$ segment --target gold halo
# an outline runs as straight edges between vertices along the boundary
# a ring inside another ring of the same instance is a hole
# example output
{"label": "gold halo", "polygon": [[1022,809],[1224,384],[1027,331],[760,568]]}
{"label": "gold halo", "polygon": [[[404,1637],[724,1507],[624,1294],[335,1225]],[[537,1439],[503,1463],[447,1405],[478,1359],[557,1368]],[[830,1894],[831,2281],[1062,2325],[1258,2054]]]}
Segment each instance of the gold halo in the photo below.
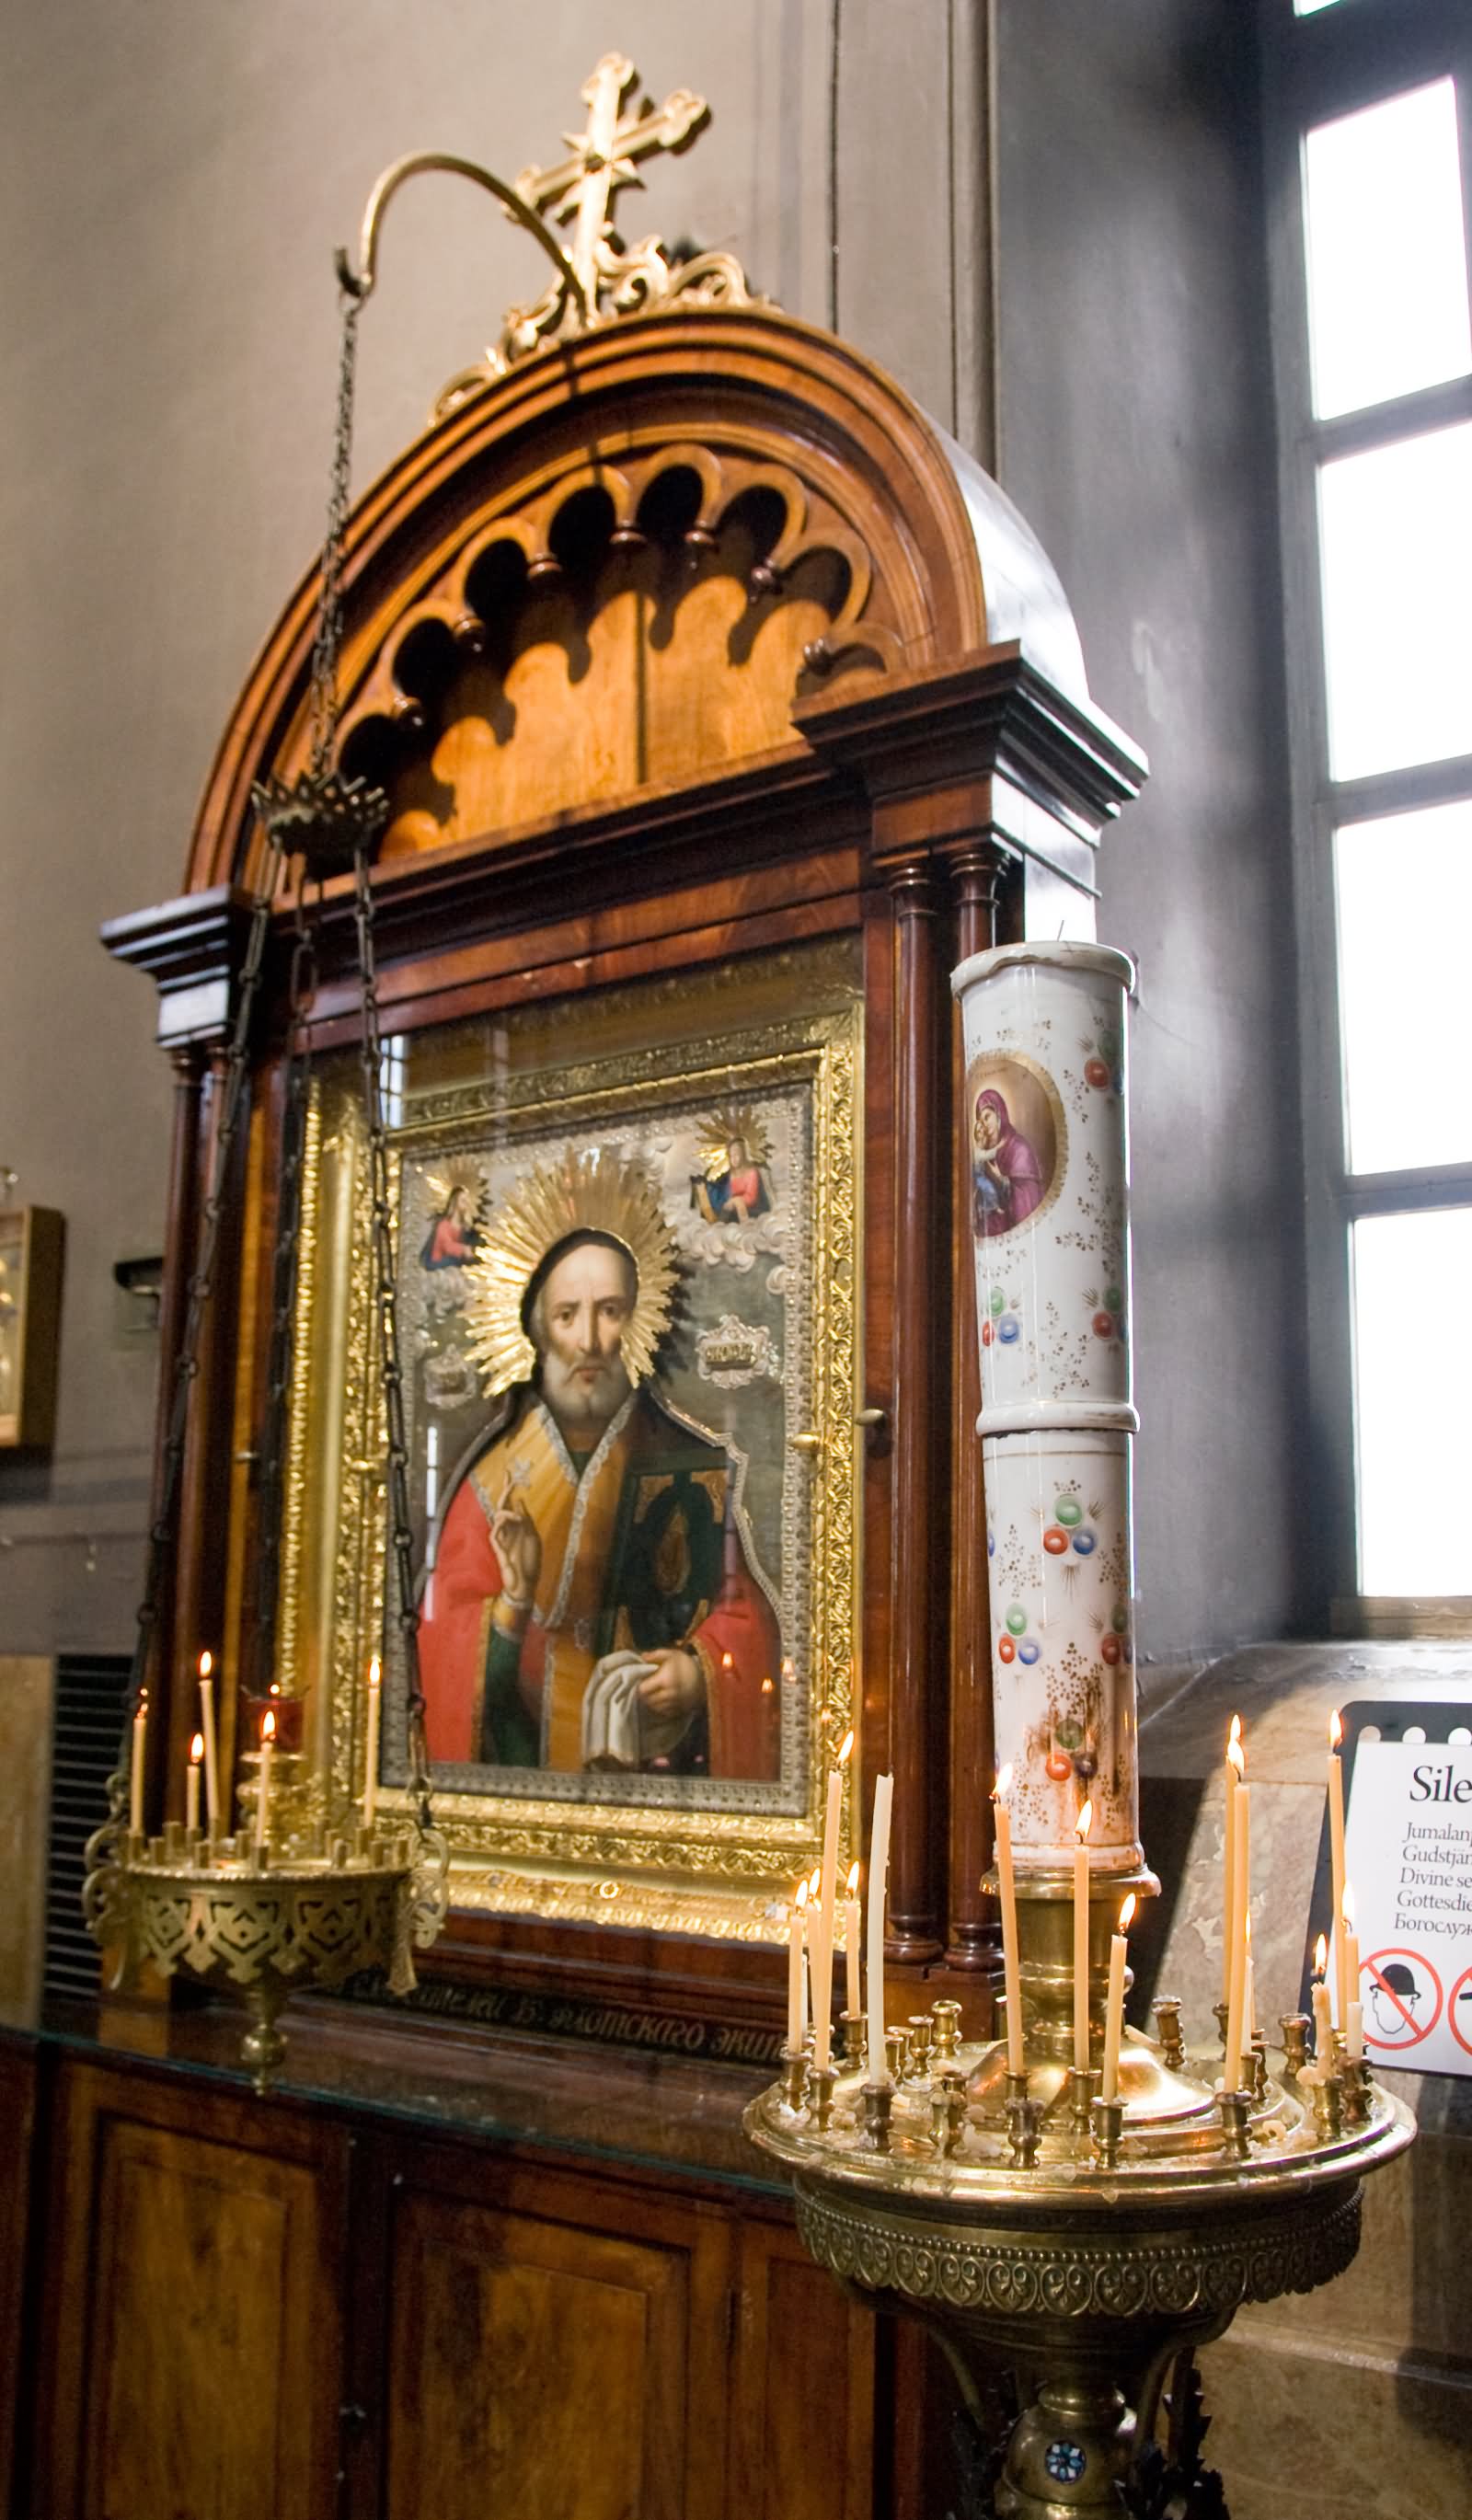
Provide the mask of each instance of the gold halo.
{"label": "gold halo", "polygon": [[521,1309],[529,1285],[551,1249],[576,1233],[595,1232],[610,1238],[629,1253],[638,1275],[636,1301],[623,1332],[622,1352],[631,1379],[639,1382],[651,1372],[655,1349],[670,1322],[676,1276],[675,1242],[655,1187],[644,1169],[605,1150],[569,1153],[552,1165],[539,1166],[518,1181],[487,1228],[485,1248],[466,1272],[471,1289],[466,1310],[470,1347],[489,1396],[532,1375],[537,1353],[522,1324]]}
{"label": "gold halo", "polygon": [[426,1171],[423,1176],[424,1187],[434,1203],[436,1213],[445,1212],[456,1191],[465,1191],[478,1209],[484,1202],[486,1191],[484,1178],[477,1165],[452,1161],[444,1171]]}
{"label": "gold halo", "polygon": [[771,1162],[770,1133],[766,1124],[751,1106],[733,1104],[708,1113],[699,1124],[703,1165],[708,1178],[718,1178],[726,1168],[728,1148],[733,1141],[739,1139],[747,1148],[750,1160],[760,1168]]}

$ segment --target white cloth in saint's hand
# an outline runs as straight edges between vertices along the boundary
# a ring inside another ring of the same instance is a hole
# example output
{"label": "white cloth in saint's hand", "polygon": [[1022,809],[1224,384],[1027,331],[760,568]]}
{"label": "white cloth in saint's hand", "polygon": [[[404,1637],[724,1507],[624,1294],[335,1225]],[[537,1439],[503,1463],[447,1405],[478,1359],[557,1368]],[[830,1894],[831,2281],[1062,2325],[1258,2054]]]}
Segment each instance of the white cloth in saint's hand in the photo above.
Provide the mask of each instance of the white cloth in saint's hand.
{"label": "white cloth in saint's hand", "polygon": [[582,1765],[594,1769],[638,1769],[650,1760],[670,1753],[689,1728],[689,1713],[661,1716],[647,1706],[638,1695],[639,1685],[653,1675],[657,1664],[629,1650],[621,1648],[601,1658],[590,1677],[582,1700]]}

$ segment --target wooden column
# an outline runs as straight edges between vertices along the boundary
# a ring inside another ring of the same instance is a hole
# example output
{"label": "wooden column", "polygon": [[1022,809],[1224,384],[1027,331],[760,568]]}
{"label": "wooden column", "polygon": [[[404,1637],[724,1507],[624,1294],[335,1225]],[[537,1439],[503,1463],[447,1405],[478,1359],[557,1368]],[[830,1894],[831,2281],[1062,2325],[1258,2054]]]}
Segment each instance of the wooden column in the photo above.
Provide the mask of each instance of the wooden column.
{"label": "wooden column", "polygon": [[935,884],[928,861],[917,857],[887,870],[896,932],[894,1422],[894,1507],[891,1549],[893,1617],[890,1738],[895,1779],[887,1954],[897,1960],[925,1961],[940,1957],[938,1861],[944,1824],[945,1791],[939,1658],[947,1499],[937,1469],[935,1438],[941,1423],[936,1378],[948,1352],[939,1281],[949,1252],[949,1180],[939,1149],[941,974],[938,968],[941,929]]}
{"label": "wooden column", "polygon": [[[170,1775],[179,1774],[188,1740],[197,1724],[196,1662],[202,1645],[212,1649],[220,1673],[224,1636],[235,1358],[235,1325],[239,1288],[241,1195],[247,1133],[245,1112],[221,1193],[224,1220],[216,1251],[212,1290],[204,1311],[185,1446],[170,1600],[172,1633],[169,1742]],[[198,1161],[201,1186],[211,1181],[224,1096],[224,1058],[212,1058],[209,1088],[202,1103]],[[224,1676],[217,1696],[222,1793],[226,1791],[233,1735],[228,1699],[233,1675]],[[182,1244],[192,1269],[197,1265],[198,1232]],[[197,1228],[203,1226],[203,1195],[198,1200]]]}
{"label": "wooden column", "polygon": [[[960,1013],[951,1002],[955,1178],[952,1247],[953,1376],[952,1380],[951,1634],[949,1732],[951,1786],[947,1964],[967,1969],[986,1969],[999,1952],[993,1907],[978,1886],[992,1857],[992,1786],[995,1765],[988,1584],[981,1443],[976,1431],[980,1387],[970,1210],[971,1188]],[[954,903],[957,964],[994,944],[1004,858],[995,842],[977,839],[949,853]]]}
{"label": "wooden column", "polygon": [[[191,1263],[198,1228],[200,1132],[204,1058],[193,1046],[173,1054],[174,1101],[158,1326],[158,1370],[149,1522],[151,1531],[164,1510],[165,1452],[175,1397],[176,1373],[188,1308]],[[146,1790],[147,1809],[160,1813],[167,1778],[174,1763],[170,1754],[171,1725],[154,1721],[149,1732]],[[173,1636],[173,1586],[164,1584],[151,1656],[151,1688],[156,1705],[166,1697],[161,1678],[171,1670]],[[170,1517],[171,1543],[177,1547],[179,1499],[176,1493]]]}

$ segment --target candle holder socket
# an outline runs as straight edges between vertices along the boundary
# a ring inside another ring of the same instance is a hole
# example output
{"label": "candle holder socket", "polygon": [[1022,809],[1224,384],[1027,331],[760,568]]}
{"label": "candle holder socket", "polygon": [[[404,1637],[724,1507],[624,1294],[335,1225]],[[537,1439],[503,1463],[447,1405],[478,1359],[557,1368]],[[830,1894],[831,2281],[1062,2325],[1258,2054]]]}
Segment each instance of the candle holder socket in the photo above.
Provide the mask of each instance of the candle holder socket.
{"label": "candle holder socket", "polygon": [[1323,2141],[1332,2141],[1342,2137],[1344,2120],[1343,2090],[1337,2068],[1320,2072],[1313,2087],[1315,2109],[1317,2133]]}
{"label": "candle holder socket", "polygon": [[838,2028],[840,2044],[839,2061],[850,2070],[859,2070],[863,2063],[865,2040],[865,2015],[861,2012],[845,2011],[839,2017]]}
{"label": "candle holder socket", "polygon": [[937,2151],[947,2157],[954,2153],[959,2143],[965,2114],[964,2077],[957,2070],[943,2072],[936,2078],[931,2096],[932,2136]]}
{"label": "candle holder socket", "polygon": [[781,2087],[784,2105],[795,2114],[803,2109],[809,2066],[806,2048],[790,2048],[782,2050],[781,2065]]}
{"label": "candle holder socket", "polygon": [[1180,2071],[1185,2063],[1185,2049],[1182,2025],[1182,1999],[1175,1996],[1163,1996],[1156,1999],[1153,2007],[1161,2041],[1163,2061],[1169,2070]]}
{"label": "candle holder socket", "polygon": [[956,2000],[940,1999],[932,2007],[932,2019],[934,2027],[933,2054],[936,2062],[944,2064],[954,2059],[959,2050],[961,2008]]}
{"label": "candle holder socket", "polygon": [[1295,2011],[1280,2016],[1280,2028],[1282,2033],[1285,2076],[1295,2082],[1308,2062],[1308,2036],[1312,2025],[1310,2015]]}
{"label": "candle holder socket", "polygon": [[1092,2067],[1085,2069],[1074,2067],[1069,2086],[1069,2113],[1072,2126],[1077,2135],[1087,2136],[1092,2132],[1093,2108],[1102,2079],[1100,2069]]}
{"label": "candle holder socket", "polygon": [[862,2144],[866,2151],[887,2155],[891,2149],[890,2123],[895,2092],[889,2083],[867,2083],[862,2090],[863,2128]]}
{"label": "candle holder socket", "polygon": [[831,2119],[834,2089],[837,2077],[832,2065],[815,2066],[808,2071],[809,2107],[814,2123],[819,2133],[826,2133]]}
{"label": "candle holder socket", "polygon": [[1093,2131],[1095,2158],[1100,2169],[1111,2171],[1118,2167],[1124,2127],[1124,2104],[1119,2098],[1107,2099],[1100,2097],[1093,2105]]}
{"label": "candle holder socket", "polygon": [[1011,2164],[1014,2168],[1033,2169],[1037,2166],[1045,2110],[1042,2102],[1024,2096],[1007,2098],[1006,2116]]}
{"label": "candle holder socket", "polygon": [[1229,2157],[1244,2162],[1249,2156],[1249,2123],[1252,2100],[1250,2091],[1244,2090],[1224,2091],[1219,2094],[1224,2147]]}
{"label": "candle holder socket", "polygon": [[1015,2073],[1008,2069],[1004,2078],[1004,2105],[1010,2107],[1012,2102],[1028,2099],[1029,2092],[1029,2075],[1025,2068]]}
{"label": "candle holder socket", "polygon": [[908,2038],[902,2026],[887,2025],[884,2039],[885,2068],[891,2083],[896,2086],[902,2085],[908,2078],[910,2062]]}
{"label": "candle holder socket", "polygon": [[911,2017],[907,2023],[908,2044],[914,2071],[917,2078],[928,2071],[933,2039],[933,2024],[929,2013]]}
{"label": "candle holder socket", "polygon": [[1342,2096],[1342,2112],[1344,2123],[1352,2129],[1361,2128],[1369,2123],[1372,2111],[1372,2088],[1369,2063],[1365,2058],[1345,2056],[1338,2069],[1338,2081]]}
{"label": "candle holder socket", "polygon": [[1214,2015],[1217,2022],[1220,2045],[1225,2058],[1229,2015],[1229,2004],[1226,2002],[1220,2002],[1213,2006]]}

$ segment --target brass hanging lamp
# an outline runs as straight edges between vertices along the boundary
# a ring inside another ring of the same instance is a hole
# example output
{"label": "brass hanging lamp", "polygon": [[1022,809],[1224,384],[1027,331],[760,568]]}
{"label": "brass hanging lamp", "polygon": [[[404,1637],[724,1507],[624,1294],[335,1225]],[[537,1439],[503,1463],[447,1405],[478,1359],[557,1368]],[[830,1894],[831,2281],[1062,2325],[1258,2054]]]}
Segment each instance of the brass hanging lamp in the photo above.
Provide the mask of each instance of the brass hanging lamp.
{"label": "brass hanging lamp", "polygon": [[[270,777],[252,791],[267,848],[240,972],[212,1165],[174,1379],[117,1766],[109,1782],[109,1816],[87,1845],[83,1910],[92,1935],[124,1968],[147,1962],[166,1977],[182,1969],[245,1999],[251,2016],[241,2052],[263,2090],[286,2053],[278,2016],[292,1990],[334,1988],[361,1970],[379,1969],[396,1994],[414,1987],[413,1952],[437,1936],[448,1905],[448,1844],[433,1824],[421,1687],[376,973],[372,864],[389,817],[389,798],[365,779],[345,778],[336,762],[343,543],[348,511],[358,319],[374,284],[378,227],[387,201],[411,173],[436,169],[471,176],[540,241],[558,271],[552,307],[588,312],[582,281],[535,210],[496,177],[466,161],[426,152],[389,167],[369,198],[358,274],[340,251],[341,332],[335,425],[311,676],[309,763],[290,783]],[[408,1816],[379,1817],[375,1723],[360,1792],[336,1797],[297,1745],[289,1699],[271,1677],[278,1608],[283,1461],[290,1394],[304,1136],[310,1089],[309,1007],[315,988],[314,920],[325,882],[353,875],[372,1240],[371,1279],[381,1376],[392,1575],[390,1597],[404,1651]],[[262,1711],[260,1745],[244,1756],[238,1795],[216,1774],[212,1693],[201,1657],[205,1812],[192,1782],[186,1822],[146,1827],[144,1763],[152,1679],[202,1328],[215,1281],[233,1156],[247,1105],[249,1055],[274,906],[287,888],[289,865],[295,866],[295,923],[289,991],[286,1080],[265,1435],[262,1449],[253,1675]]]}

